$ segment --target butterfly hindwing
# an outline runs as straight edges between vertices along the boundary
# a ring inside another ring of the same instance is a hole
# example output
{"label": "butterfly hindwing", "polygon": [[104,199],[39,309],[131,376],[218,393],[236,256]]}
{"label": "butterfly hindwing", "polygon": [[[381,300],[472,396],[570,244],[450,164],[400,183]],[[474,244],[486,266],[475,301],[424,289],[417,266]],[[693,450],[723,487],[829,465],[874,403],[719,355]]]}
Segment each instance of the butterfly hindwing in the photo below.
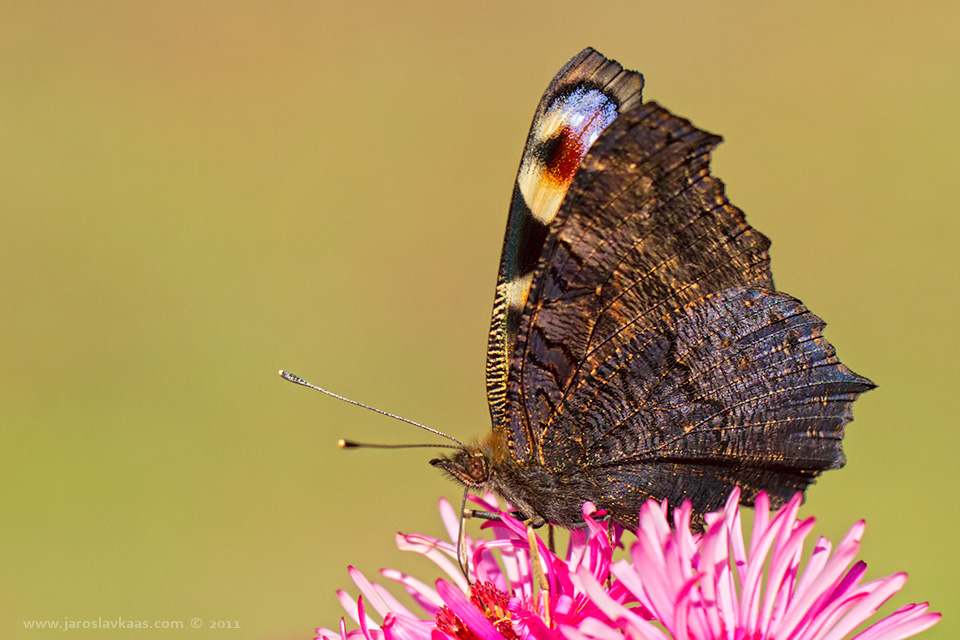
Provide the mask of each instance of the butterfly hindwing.
{"label": "butterfly hindwing", "polygon": [[578,472],[587,475],[595,485],[599,503],[622,522],[632,522],[642,501],[650,497],[665,498],[674,506],[689,498],[698,514],[719,508],[734,486],[740,485],[744,502],[750,503],[762,489],[776,502],[785,501],[825,470],[842,466],[845,460],[841,447],[844,426],[851,418],[851,406],[857,395],[873,387],[872,382],[853,373],[839,361],[831,344],[823,336],[824,322],[788,295],[759,289],[731,289],[702,298],[670,313],[643,331],[627,330],[618,334],[604,361],[577,381],[553,427],[568,434],[568,451],[549,450],[554,459],[578,459]]}
{"label": "butterfly hindwing", "polygon": [[[486,370],[488,398],[494,427],[506,431],[506,399],[509,358],[532,280],[547,234],[548,225],[558,211],[581,160],[601,132],[622,112],[640,103],[643,80],[639,73],[625,70],[616,62],[608,60],[592,49],[587,48],[568,62],[556,75],[541,98],[526,143],[512,199],[499,271],[489,337]],[[528,449],[528,435],[521,432],[515,440],[511,434],[510,443],[522,453]]]}

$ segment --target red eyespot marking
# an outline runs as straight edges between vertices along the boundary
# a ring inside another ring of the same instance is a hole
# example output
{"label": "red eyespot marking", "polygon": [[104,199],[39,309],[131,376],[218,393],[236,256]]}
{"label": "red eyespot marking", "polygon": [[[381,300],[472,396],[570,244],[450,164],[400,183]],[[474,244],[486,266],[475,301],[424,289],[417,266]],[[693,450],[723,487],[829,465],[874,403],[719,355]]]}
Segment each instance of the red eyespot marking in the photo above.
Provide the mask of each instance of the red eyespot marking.
{"label": "red eyespot marking", "polygon": [[564,187],[569,185],[579,164],[586,152],[579,135],[565,126],[560,131],[551,153],[545,164],[546,175],[553,181]]}
{"label": "red eyespot marking", "polygon": [[601,113],[596,113],[576,129],[565,126],[559,131],[550,156],[545,163],[545,169],[546,175],[564,189],[569,186],[580,163],[589,149],[586,138],[599,129],[603,128]]}

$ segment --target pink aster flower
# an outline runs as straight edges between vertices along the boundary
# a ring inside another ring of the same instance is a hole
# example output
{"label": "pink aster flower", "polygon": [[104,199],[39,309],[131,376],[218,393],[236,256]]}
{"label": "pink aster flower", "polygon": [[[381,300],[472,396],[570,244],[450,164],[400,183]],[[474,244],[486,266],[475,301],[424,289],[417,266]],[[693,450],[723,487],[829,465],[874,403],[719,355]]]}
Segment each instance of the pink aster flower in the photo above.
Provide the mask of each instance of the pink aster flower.
{"label": "pink aster flower", "polygon": [[[564,558],[559,557],[508,513],[500,512],[502,520],[483,525],[492,538],[465,541],[470,573],[469,583],[458,566],[456,544],[417,534],[397,534],[398,547],[430,557],[446,575],[432,586],[397,571],[383,570],[383,576],[401,585],[422,611],[410,611],[381,585],[368,581],[356,568],[348,570],[361,595],[355,600],[341,590],[340,601],[359,628],[348,631],[342,619],[338,630],[317,629],[321,640],[624,640],[902,640],[935,625],[941,615],[927,612],[927,604],[908,605],[853,636],[855,630],[904,585],[905,573],[864,583],[865,563],[853,563],[865,523],[856,523],[832,553],[830,542],[820,537],[802,573],[799,566],[804,542],[813,527],[813,519],[798,521],[799,495],[771,516],[766,495],[759,496],[749,548],[745,544],[740,522],[738,490],[733,491],[724,510],[707,515],[705,534],[690,533],[691,508],[688,502],[673,512],[674,528],[668,522],[666,506],[649,500],[641,509],[637,539],[630,549],[630,559],[612,563],[612,548],[619,545],[619,528],[596,520],[593,504],[584,504],[585,529],[573,532]],[[441,501],[441,516],[452,541],[457,539],[459,518],[447,501]],[[492,502],[473,498],[483,509],[499,511]],[[379,625],[370,613],[383,619]]]}
{"label": "pink aster flower", "polygon": [[[761,493],[756,502],[754,525],[748,551],[743,538],[739,509],[739,490],[733,491],[723,511],[707,515],[707,528],[703,535],[690,534],[691,509],[688,502],[674,512],[674,529],[669,526],[664,507],[650,500],[641,509],[637,541],[631,548],[631,561],[618,562],[610,569],[617,579],[657,621],[655,625],[606,595],[604,587],[586,572],[576,572],[581,586],[616,625],[564,630],[569,640],[638,638],[644,640],[678,639],[771,640],[840,640],[847,638],[903,586],[907,576],[903,573],[863,583],[866,566],[862,561],[851,566],[866,524],[856,522],[831,555],[831,543],[820,537],[802,573],[799,568],[804,542],[813,527],[814,519],[796,520],[801,498],[798,494],[771,517],[767,495]],[[936,623],[941,615],[926,612],[927,604],[913,604],[902,608],[856,635],[857,640],[897,640],[915,635]]]}
{"label": "pink aster flower", "polygon": [[[382,570],[383,576],[400,584],[426,614],[412,612],[401,604],[381,585],[372,583],[353,567],[347,570],[361,594],[355,601],[343,591],[338,592],[342,604],[359,629],[347,631],[342,620],[339,631],[317,629],[320,640],[444,640],[447,636],[461,640],[561,640],[560,625],[574,627],[591,618],[600,618],[607,624],[614,624],[574,582],[578,570],[603,584],[608,578],[612,553],[611,540],[619,539],[619,531],[608,532],[608,525],[598,523],[591,515],[595,510],[592,505],[584,505],[586,528],[572,532],[565,557],[557,557],[537,536],[532,538],[539,554],[540,568],[531,562],[531,540],[524,525],[509,514],[499,510],[493,502],[471,497],[482,509],[500,512],[501,521],[486,522],[482,527],[492,533],[492,539],[464,540],[464,552],[469,561],[470,582],[464,577],[457,560],[456,542],[460,518],[447,501],[440,501],[441,518],[453,543],[417,534],[397,534],[397,544],[400,549],[418,552],[433,560],[445,575],[432,587],[412,577],[393,570]],[[608,589],[608,595],[622,604],[634,600],[621,585]],[[370,607],[384,619],[380,626],[367,614]],[[538,591],[538,574],[544,580]]]}

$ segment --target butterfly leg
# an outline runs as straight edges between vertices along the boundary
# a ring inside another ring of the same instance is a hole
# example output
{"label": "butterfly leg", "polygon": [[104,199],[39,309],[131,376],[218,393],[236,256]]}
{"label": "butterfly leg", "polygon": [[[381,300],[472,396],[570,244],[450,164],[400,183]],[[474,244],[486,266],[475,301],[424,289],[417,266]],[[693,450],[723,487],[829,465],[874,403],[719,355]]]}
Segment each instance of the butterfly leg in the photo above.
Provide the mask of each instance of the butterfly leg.
{"label": "butterfly leg", "polygon": [[495,521],[501,520],[499,514],[495,512],[472,509],[463,509],[463,518],[472,518]]}
{"label": "butterfly leg", "polygon": [[[495,512],[471,509],[464,509],[463,514],[464,518],[474,518],[493,521],[501,521],[499,513]],[[538,529],[548,524],[543,518],[539,517],[531,518],[519,512],[511,512],[511,515],[518,520],[527,524],[527,526]]]}

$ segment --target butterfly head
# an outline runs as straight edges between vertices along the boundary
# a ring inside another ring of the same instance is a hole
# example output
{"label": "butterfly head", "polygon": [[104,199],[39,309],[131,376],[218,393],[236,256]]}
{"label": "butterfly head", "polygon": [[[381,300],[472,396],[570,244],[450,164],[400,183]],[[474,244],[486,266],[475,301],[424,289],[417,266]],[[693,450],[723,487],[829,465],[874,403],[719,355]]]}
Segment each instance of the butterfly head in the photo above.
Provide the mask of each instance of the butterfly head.
{"label": "butterfly head", "polygon": [[451,455],[431,460],[430,464],[443,470],[458,482],[469,488],[485,487],[490,479],[490,470],[491,456],[488,448],[480,445],[466,445]]}

